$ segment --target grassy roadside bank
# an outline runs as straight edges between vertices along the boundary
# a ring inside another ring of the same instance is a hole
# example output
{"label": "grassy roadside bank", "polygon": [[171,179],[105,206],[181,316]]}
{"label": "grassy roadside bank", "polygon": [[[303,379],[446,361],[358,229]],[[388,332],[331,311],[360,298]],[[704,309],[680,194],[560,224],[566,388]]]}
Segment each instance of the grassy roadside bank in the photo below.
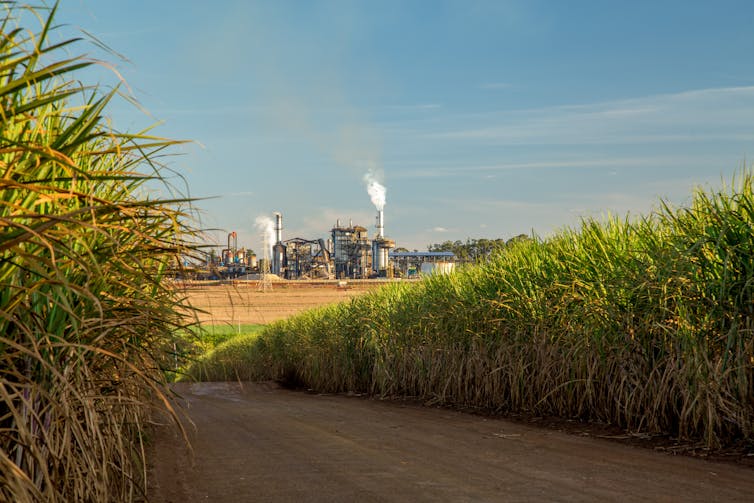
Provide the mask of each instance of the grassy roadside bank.
{"label": "grassy roadside bank", "polygon": [[204,362],[215,361],[216,355],[221,360],[213,365],[218,365],[217,370],[210,371],[211,375],[216,375],[222,371],[226,372],[221,380],[238,380],[238,370],[233,367],[232,360],[241,359],[234,348],[245,345],[256,338],[266,329],[267,325],[255,324],[201,324],[179,331],[174,343],[174,357],[173,366],[167,372],[167,376],[170,381],[176,381],[186,378],[191,370],[200,361]]}
{"label": "grassy roadside bank", "polygon": [[565,231],[552,238],[517,243],[485,264],[445,276],[433,276],[416,285],[392,285],[346,303],[321,308],[273,324],[259,336],[229,341],[226,351],[220,347],[190,370],[194,378],[287,379],[324,392],[351,391],[381,395],[409,395],[441,404],[476,407],[494,411],[523,412],[606,422],[634,431],[664,433],[716,447],[742,442],[751,444],[754,421],[754,231],[754,186],[751,172],[745,172],[730,187],[714,192],[697,191],[689,207],[674,209],[664,204],[655,214],[639,220],[585,221],[579,229]]}

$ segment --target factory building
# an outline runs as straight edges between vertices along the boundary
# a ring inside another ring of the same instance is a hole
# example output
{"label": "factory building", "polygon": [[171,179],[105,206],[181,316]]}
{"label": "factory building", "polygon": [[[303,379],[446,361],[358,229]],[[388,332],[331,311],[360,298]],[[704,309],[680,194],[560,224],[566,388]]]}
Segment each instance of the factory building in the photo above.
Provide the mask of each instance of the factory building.
{"label": "factory building", "polygon": [[396,246],[393,240],[384,237],[384,212],[380,210],[377,216],[375,239],[369,240],[367,228],[360,226],[355,226],[351,223],[347,226],[342,226],[338,220],[331,231],[332,253],[335,274],[338,279],[351,278],[392,277],[393,272],[389,257],[389,251]]}
{"label": "factory building", "polygon": [[263,236],[263,255],[258,260],[251,252],[237,247],[237,236],[235,232],[229,233],[227,248],[223,249],[218,260],[213,249],[207,262],[206,272],[211,276],[238,278],[240,273],[255,273],[261,278],[269,278],[274,275],[282,279],[365,279],[370,278],[417,277],[423,274],[446,273],[453,270],[455,264],[453,254],[413,252],[394,253],[396,242],[386,237],[384,211],[386,199],[386,189],[379,180],[382,171],[372,166],[364,176],[364,181],[372,203],[377,211],[374,237],[370,238],[367,228],[349,222],[347,226],[337,220],[328,240],[318,239],[310,240],[299,237],[283,240],[283,218],[281,213],[274,212],[274,222],[267,216],[257,216],[256,225]]}
{"label": "factory building", "polygon": [[395,241],[385,237],[384,212],[378,209],[374,237],[370,238],[368,228],[350,222],[343,226],[339,219],[332,229],[329,240],[317,239],[310,240],[298,237],[286,240],[283,236],[283,217],[281,213],[274,213],[274,224],[269,218],[264,243],[265,256],[259,259],[249,250],[238,248],[236,232],[229,233],[227,247],[221,250],[220,257],[208,258],[207,267],[209,276],[223,278],[235,278],[252,273],[264,275],[270,273],[282,279],[298,280],[303,279],[345,279],[392,278],[396,274],[402,277],[410,278],[437,272],[450,272],[453,267],[453,254],[448,252],[407,252],[397,253],[392,251],[396,246]]}
{"label": "factory building", "polygon": [[286,261],[287,265],[283,275],[287,279],[330,279],[333,275],[332,271],[333,267],[330,253],[323,239],[313,240],[308,240],[300,238],[294,238],[289,240],[284,241]]}
{"label": "factory building", "polygon": [[393,270],[389,254],[391,249],[395,248],[395,241],[384,237],[384,213],[379,211],[377,217],[375,239],[370,239],[367,228],[354,224],[350,220],[348,225],[342,225],[339,219],[331,230],[331,237],[327,243],[322,239],[310,240],[299,238],[284,240],[282,234],[282,214],[275,213],[274,239],[275,243],[272,248],[271,268],[270,272],[282,278],[291,279],[320,279],[324,278],[355,279],[364,279],[374,277],[393,277]]}
{"label": "factory building", "polygon": [[371,265],[371,242],[368,237],[367,228],[360,226],[355,226],[350,222],[348,226],[342,227],[339,220],[331,231],[332,254],[336,278],[364,278],[369,277]]}

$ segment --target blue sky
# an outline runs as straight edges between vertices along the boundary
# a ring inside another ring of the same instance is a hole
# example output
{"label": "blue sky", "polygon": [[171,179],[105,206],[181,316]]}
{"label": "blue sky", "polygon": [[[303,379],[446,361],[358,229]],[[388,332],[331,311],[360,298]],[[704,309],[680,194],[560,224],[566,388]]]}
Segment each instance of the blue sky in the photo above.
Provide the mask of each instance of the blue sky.
{"label": "blue sky", "polygon": [[[261,250],[254,218],[280,210],[284,217],[284,237],[325,238],[338,218],[373,228],[375,212],[362,179],[370,165],[381,171],[387,188],[386,235],[409,249],[424,249],[430,243],[469,238],[507,238],[524,232],[546,236],[585,217],[600,217],[608,212],[637,215],[651,211],[660,197],[682,205],[697,185],[718,187],[754,156],[754,2],[744,1],[412,1],[169,1],[63,0],[58,19],[69,33],[83,27],[129,60],[104,56],[118,68],[149,116],[121,104],[110,110],[116,127],[133,131],[161,120],[157,134],[191,140],[169,164],[186,178],[192,197],[213,197],[199,203],[204,227],[225,229],[212,234],[222,243],[228,231],[238,231],[239,244]],[[93,44],[84,42],[78,48],[94,56],[103,57]],[[102,69],[95,78],[110,84],[114,78]]]}

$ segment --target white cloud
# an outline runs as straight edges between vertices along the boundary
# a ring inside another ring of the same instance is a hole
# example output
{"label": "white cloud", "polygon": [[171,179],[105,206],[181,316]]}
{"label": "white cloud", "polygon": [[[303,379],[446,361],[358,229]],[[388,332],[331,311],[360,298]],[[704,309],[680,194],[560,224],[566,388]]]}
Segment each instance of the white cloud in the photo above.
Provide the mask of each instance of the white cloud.
{"label": "white cloud", "polygon": [[[663,142],[686,143],[704,140],[735,141],[754,137],[754,86],[749,87],[716,88],[581,105],[572,105],[482,114],[466,119],[468,127],[427,133],[427,137],[440,140],[476,141],[501,145],[594,145],[659,143]],[[456,118],[453,122],[461,122]]]}
{"label": "white cloud", "polygon": [[[604,157],[592,158],[588,157],[589,153],[585,152],[582,157],[569,159],[564,156],[560,159],[554,160],[550,159],[534,160],[527,162],[504,162],[485,164],[464,164],[410,169],[406,169],[391,174],[391,179],[424,179],[453,177],[461,175],[466,176],[472,173],[481,173],[485,179],[491,179],[494,175],[484,173],[520,170],[561,169],[592,169],[599,170],[611,167],[609,174],[613,175],[617,174],[616,168],[645,168],[671,166],[703,162],[713,164],[720,158],[713,156],[659,155],[655,156],[621,157]],[[532,157],[538,155],[534,153]]]}

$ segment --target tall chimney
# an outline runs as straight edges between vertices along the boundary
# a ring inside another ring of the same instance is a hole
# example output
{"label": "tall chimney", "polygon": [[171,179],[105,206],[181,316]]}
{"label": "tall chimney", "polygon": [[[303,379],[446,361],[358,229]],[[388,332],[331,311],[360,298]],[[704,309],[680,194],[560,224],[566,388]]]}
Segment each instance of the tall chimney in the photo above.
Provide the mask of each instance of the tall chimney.
{"label": "tall chimney", "polygon": [[282,221],[282,214],[276,211],[275,215],[276,219],[275,228],[275,244],[282,242],[282,228],[283,230]]}
{"label": "tall chimney", "polygon": [[378,210],[376,227],[377,231],[377,238],[383,238],[384,236],[384,211],[382,210]]}

